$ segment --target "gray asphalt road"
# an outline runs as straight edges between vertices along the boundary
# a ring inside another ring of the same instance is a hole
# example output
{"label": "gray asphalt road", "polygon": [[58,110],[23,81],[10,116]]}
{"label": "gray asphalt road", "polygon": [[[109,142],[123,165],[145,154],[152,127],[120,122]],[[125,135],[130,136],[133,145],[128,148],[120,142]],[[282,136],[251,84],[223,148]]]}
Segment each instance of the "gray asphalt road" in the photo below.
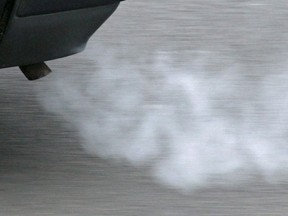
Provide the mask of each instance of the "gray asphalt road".
{"label": "gray asphalt road", "polygon": [[[49,111],[49,107],[44,108],[38,98],[46,88],[41,87],[49,85],[56,79],[72,76],[75,78],[94,74],[97,68],[106,67],[118,67],[119,62],[115,58],[133,65],[140,65],[146,74],[154,74],[151,79],[157,77],[157,72],[152,70],[151,62],[159,52],[170,53],[176,66],[175,72],[179,72],[180,68],[200,53],[212,53],[212,63],[208,62],[208,68],[219,68],[209,72],[207,76],[215,76],[215,71],[221,71],[232,62],[238,65],[241,79],[241,84],[245,83],[245,94],[259,97],[251,86],[257,85],[272,72],[280,73],[284,71],[288,45],[287,7],[285,1],[244,1],[180,0],[176,2],[171,0],[147,1],[135,0],[124,2],[115,14],[91,40],[85,53],[49,63],[56,72],[49,77],[33,83],[26,81],[23,75],[15,68],[2,70],[0,86],[1,105],[0,112],[0,216],[56,215],[78,216],[110,215],[121,216],[163,215],[191,216],[258,215],[285,216],[288,211],[288,186],[285,180],[269,184],[258,176],[248,183],[229,187],[219,187],[208,184],[193,192],[186,194],[176,188],[164,186],[151,177],[147,168],[130,166],[129,163],[115,163],[96,155],[87,154],[82,147],[84,141],[78,134],[78,128],[62,116]],[[287,170],[276,162],[274,164],[280,174],[286,175]],[[246,107],[246,97],[239,97],[241,107]],[[261,128],[261,121],[256,121],[256,126]],[[280,155],[274,152],[268,159]],[[281,87],[288,85],[285,78]],[[225,113],[230,117],[231,108]],[[278,139],[273,137],[276,147]],[[114,61],[108,61],[113,54]],[[108,55],[104,60],[100,55]],[[279,116],[285,120],[286,114]],[[280,138],[284,145],[286,139]],[[85,83],[85,79],[78,79],[80,81]],[[265,165],[261,168],[267,172]],[[223,185],[229,184],[227,179]],[[275,100],[276,107],[280,106]],[[240,117],[233,114],[233,118]],[[267,148],[272,149],[270,143]],[[98,48],[102,51],[94,51]]]}

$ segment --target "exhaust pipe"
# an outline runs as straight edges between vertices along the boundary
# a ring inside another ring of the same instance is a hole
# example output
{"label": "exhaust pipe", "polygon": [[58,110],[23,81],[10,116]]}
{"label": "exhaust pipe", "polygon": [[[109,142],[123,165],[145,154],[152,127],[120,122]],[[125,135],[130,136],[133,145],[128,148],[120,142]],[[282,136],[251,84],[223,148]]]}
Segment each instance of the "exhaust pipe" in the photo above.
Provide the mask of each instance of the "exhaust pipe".
{"label": "exhaust pipe", "polygon": [[26,77],[30,81],[39,79],[51,73],[53,71],[43,62],[40,63],[32,64],[31,65],[19,66],[20,69]]}

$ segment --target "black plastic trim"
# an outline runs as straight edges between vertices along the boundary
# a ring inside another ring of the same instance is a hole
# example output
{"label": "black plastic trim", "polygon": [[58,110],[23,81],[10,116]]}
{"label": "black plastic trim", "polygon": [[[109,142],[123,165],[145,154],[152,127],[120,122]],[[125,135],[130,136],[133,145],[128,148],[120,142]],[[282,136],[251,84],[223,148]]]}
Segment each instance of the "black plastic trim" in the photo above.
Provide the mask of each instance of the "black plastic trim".
{"label": "black plastic trim", "polygon": [[55,13],[64,11],[75,10],[79,9],[95,7],[100,6],[112,4],[120,1],[118,0],[22,0],[19,6],[17,11],[17,15],[21,17],[37,15]]}
{"label": "black plastic trim", "polygon": [[12,12],[14,6],[15,0],[6,0],[4,3],[3,1],[1,7],[2,5],[0,16],[0,43],[4,35],[8,22]]}
{"label": "black plastic trim", "polygon": [[14,8],[5,30],[5,33],[0,44],[0,68],[24,65],[28,65],[55,59],[71,55],[83,51],[87,42],[91,36],[110,16],[116,9],[121,1],[120,0],[112,4],[91,8],[87,8],[56,13],[42,15],[23,17],[18,17],[16,14],[17,7],[21,0],[16,0]]}
{"label": "black plastic trim", "polygon": [[7,0],[0,0],[0,19],[1,17],[5,7],[6,1]]}

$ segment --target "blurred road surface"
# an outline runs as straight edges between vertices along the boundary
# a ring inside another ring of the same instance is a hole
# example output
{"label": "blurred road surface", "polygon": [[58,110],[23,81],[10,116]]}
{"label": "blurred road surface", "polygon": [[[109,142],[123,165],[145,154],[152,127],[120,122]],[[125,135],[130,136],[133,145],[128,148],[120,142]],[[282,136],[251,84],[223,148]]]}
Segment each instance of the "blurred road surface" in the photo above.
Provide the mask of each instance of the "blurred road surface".
{"label": "blurred road surface", "polygon": [[[23,75],[15,68],[1,70],[0,93],[1,100],[0,117],[0,215],[7,216],[67,216],[93,216],[97,215],[130,216],[193,216],[240,216],[255,215],[284,216],[288,211],[288,185],[280,183],[273,185],[257,180],[248,185],[228,188],[209,187],[190,194],[184,194],[177,190],[156,183],[143,168],[134,168],[125,164],[118,165],[85,153],[81,146],[81,142],[74,128],[58,116],[47,112],[40,104],[37,97],[36,87],[48,81],[50,76],[34,83],[26,81]],[[180,62],[185,60],[185,53],[194,50],[203,50],[216,51],[225,56],[229,56],[245,66],[251,74],[260,77],[259,68],[264,74],[268,64],[275,64],[284,58],[288,49],[288,8],[285,1],[263,1],[249,0],[245,1],[181,0],[177,1],[167,0],[152,1],[135,0],[123,2],[116,13],[90,41],[86,53],[48,63],[58,73],[68,74],[92,73],[95,69],[93,62],[85,58],[91,51],[92,45],[125,50],[122,57],[131,60],[150,55],[158,50],[172,52],[179,56]]]}

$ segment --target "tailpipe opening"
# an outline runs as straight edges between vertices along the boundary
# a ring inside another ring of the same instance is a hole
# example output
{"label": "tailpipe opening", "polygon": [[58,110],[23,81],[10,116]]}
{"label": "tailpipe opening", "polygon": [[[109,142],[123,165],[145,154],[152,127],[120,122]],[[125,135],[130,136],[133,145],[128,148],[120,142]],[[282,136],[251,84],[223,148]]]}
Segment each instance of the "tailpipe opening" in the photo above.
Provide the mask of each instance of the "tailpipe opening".
{"label": "tailpipe opening", "polygon": [[29,65],[19,66],[20,69],[28,80],[36,80],[41,78],[51,73],[53,71],[43,62],[39,63]]}

